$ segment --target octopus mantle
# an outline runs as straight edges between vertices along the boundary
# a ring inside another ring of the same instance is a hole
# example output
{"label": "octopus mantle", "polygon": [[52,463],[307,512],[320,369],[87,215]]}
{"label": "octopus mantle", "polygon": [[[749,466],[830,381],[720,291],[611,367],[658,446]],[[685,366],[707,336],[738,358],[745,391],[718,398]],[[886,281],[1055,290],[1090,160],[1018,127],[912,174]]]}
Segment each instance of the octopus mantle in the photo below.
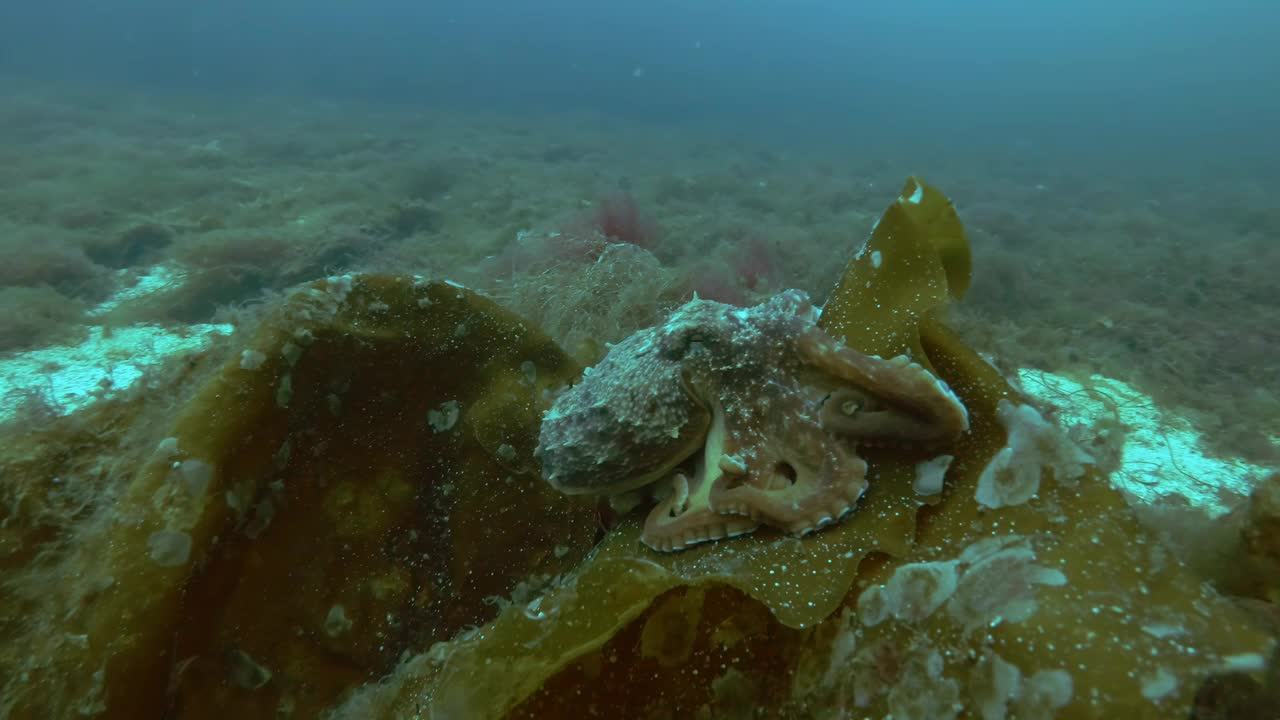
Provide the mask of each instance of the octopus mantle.
{"label": "octopus mantle", "polygon": [[859,444],[907,446],[931,451],[946,445],[968,429],[967,409],[943,382],[904,355],[885,360],[851,350],[817,326],[817,313],[804,293],[791,289],[752,309],[695,299],[677,310],[664,325],[642,330],[611,348],[606,357],[560,396],[544,417],[537,451],[545,479],[565,494],[617,495],[651,487],[659,501],[647,517],[641,540],[657,551],[679,550],[700,542],[749,533],[764,524],[799,536],[837,521],[852,509],[866,488],[866,463],[856,452]]}

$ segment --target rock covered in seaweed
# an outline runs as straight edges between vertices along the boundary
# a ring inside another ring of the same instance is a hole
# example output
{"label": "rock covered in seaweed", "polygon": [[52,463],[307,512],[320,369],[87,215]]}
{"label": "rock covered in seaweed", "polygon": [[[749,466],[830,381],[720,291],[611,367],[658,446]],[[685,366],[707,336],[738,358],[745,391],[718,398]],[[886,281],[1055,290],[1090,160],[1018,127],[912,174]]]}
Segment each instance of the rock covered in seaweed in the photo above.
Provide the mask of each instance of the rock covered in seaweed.
{"label": "rock covered in seaweed", "polygon": [[[586,562],[539,598],[537,615],[512,607],[481,631],[442,645],[384,686],[370,687],[347,707],[352,718],[373,707],[385,716],[422,711],[490,718],[562,717],[592,707],[622,708],[633,716],[731,717],[744,708],[782,718],[872,717],[933,718],[963,716],[1036,718],[1189,717],[1201,688],[1232,688],[1263,669],[1274,640],[1229,600],[1215,594],[1144,528],[1094,465],[1041,468],[1035,494],[998,508],[982,507],[976,493],[984,471],[1010,441],[998,408],[1016,396],[1000,374],[938,320],[933,310],[968,282],[967,244],[946,198],[913,178],[879,224],[824,309],[821,325],[854,348],[889,356],[908,352],[952,386],[970,412],[970,429],[951,446],[941,493],[917,495],[918,461],[892,449],[867,448],[870,483],[857,512],[824,532],[796,538],[758,533],[730,543],[708,543],[684,552],[656,554],[636,545],[643,528],[635,518],[623,519]],[[859,598],[894,594],[893,610],[862,619]],[[1015,453],[1010,462],[1034,464],[1071,459],[1051,453]]]}
{"label": "rock covered in seaweed", "polygon": [[[155,437],[148,436],[110,522],[92,524],[64,556],[51,553],[33,568],[6,566],[6,592],[17,582],[40,602],[27,614],[6,613],[26,635],[5,647],[6,711],[19,718],[88,714],[103,717],[541,718],[575,716],[603,707],[631,716],[827,718],[832,716],[1082,718],[1237,717],[1239,690],[1263,675],[1274,638],[1196,576],[1143,528],[1095,466],[1041,473],[1036,493],[996,508],[975,501],[982,472],[1011,442],[999,406],[1014,395],[1004,379],[937,319],[934,309],[967,283],[967,245],[945,198],[913,179],[855,258],[818,325],[862,353],[908,356],[953,388],[969,411],[970,431],[958,436],[920,494],[919,457],[863,442],[869,484],[855,513],[823,532],[797,537],[765,533],[676,553],[654,553],[636,543],[644,528],[627,517],[595,546],[593,508],[557,494],[539,478],[534,450],[545,395],[578,372],[561,351],[512,315],[451,284],[369,276],[338,278],[305,287],[242,353],[231,358]],[[185,564],[160,565],[147,555],[152,532],[186,532],[192,543]],[[1011,463],[1058,462],[1052,456],[1014,453]],[[119,429],[137,418],[127,415],[102,426]]]}
{"label": "rock covered in seaweed", "polygon": [[[539,479],[532,453],[545,393],[576,375],[580,369],[555,343],[517,316],[459,285],[405,276],[342,275],[301,286],[265,315],[259,327],[193,390],[171,418],[167,406],[137,404],[162,416],[112,418],[108,404],[94,409],[110,422],[101,427],[157,427],[163,436],[147,440],[139,461],[111,479],[119,484],[100,520],[80,528],[78,543],[26,571],[7,567],[6,582],[41,600],[24,614],[20,637],[0,648],[3,689],[0,716],[130,718],[317,717],[348,691],[395,668],[401,657],[491,618],[499,608],[485,599],[505,597],[566,570],[585,554],[595,536],[594,512],[556,493]],[[9,595],[0,591],[0,609],[12,614]]]}

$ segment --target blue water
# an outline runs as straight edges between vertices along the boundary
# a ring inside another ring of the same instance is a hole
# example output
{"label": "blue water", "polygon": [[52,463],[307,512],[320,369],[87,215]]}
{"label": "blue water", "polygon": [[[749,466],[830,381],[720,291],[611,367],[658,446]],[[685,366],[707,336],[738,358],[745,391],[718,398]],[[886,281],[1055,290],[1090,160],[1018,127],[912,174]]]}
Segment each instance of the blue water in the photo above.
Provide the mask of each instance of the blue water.
{"label": "blue water", "polygon": [[[117,268],[140,272],[159,262],[218,265],[218,243],[262,235],[304,250],[315,237],[360,234],[396,203],[425,199],[413,173],[448,175],[431,195],[433,221],[405,236],[345,244],[315,262],[201,302],[182,321],[209,320],[212,307],[250,300],[261,289],[281,289],[335,266],[453,273],[505,252],[519,230],[551,230],[582,205],[618,189],[635,194],[647,219],[671,228],[657,257],[677,273],[699,272],[689,262],[734,253],[748,227],[759,241],[822,246],[777,279],[821,296],[846,256],[907,174],[927,175],[959,203],[979,257],[971,305],[992,321],[1073,332],[1072,351],[1062,358],[1063,339],[1045,336],[1018,361],[1050,368],[1088,356],[1112,374],[1129,374],[1154,346],[1175,356],[1151,383],[1217,415],[1212,398],[1270,383],[1276,337],[1256,327],[1280,307],[1271,272],[1280,225],[1271,190],[1279,180],[1280,74],[1280,4],[1233,0],[866,3],[806,0],[605,2],[559,0],[466,2],[235,0],[215,2],[0,2],[0,224],[0,253],[41,259],[0,270],[0,351],[46,343],[50,324],[66,323],[107,296]],[[164,225],[159,241],[142,248],[101,249],[146,222]],[[1137,340],[1094,332],[1098,324],[1147,331],[1166,323],[1177,337]],[[264,265],[256,254],[224,250],[232,263]],[[391,245],[394,262],[365,264],[370,252]],[[441,244],[463,252],[452,266],[439,260]],[[1222,337],[1234,338],[1231,356],[1216,360]]]}
{"label": "blue water", "polygon": [[1169,162],[1192,173],[1199,161],[1275,162],[1275,144],[1259,142],[1280,120],[1280,98],[1272,79],[1280,69],[1274,35],[1280,24],[1280,5],[1239,0],[1108,2],[1090,0],[870,3],[823,1],[500,2],[489,0],[453,4],[410,2],[77,2],[61,0],[48,3],[5,3],[0,12],[0,72],[167,88],[196,93],[286,93],[440,106],[479,106],[515,112],[522,108],[583,108],[624,117],[720,127],[727,133],[818,143],[860,134],[888,141],[928,135],[933,142],[997,147],[1011,143],[1051,144],[1063,152],[1057,163],[1112,158]]}
{"label": "blue water", "polygon": [[[1205,576],[1185,583],[1203,602],[1228,568],[1273,593],[1274,548],[1235,549],[1255,481],[1280,466],[1280,202],[1280,3],[1275,0],[913,0],[594,0],[205,0],[0,0],[0,565],[0,630],[25,639],[0,644],[0,720],[14,703],[118,712],[135,698],[87,657],[150,653],[126,625],[141,618],[102,617],[102,591],[130,574],[87,573],[100,556],[127,567],[130,541],[167,569],[188,562],[190,526],[144,535],[141,524],[188,516],[118,509],[118,499],[173,500],[133,466],[163,470],[197,424],[171,420],[220,362],[250,398],[280,363],[253,345],[253,327],[297,286],[330,276],[325,297],[347,298],[352,274],[383,272],[461,282],[544,330],[583,366],[693,297],[749,306],[794,287],[821,305],[907,177],[918,174],[954,201],[974,253],[971,290],[937,315],[1009,378],[1021,377],[1050,420],[1067,422],[1150,522],[1179,540],[1165,549],[1154,537],[1106,549],[1050,496],[1036,531],[991,515],[992,525],[1122,556],[1163,569],[1185,559]],[[413,528],[412,545],[384,537],[395,571],[363,577],[345,536],[318,530],[311,558],[334,576],[298,572],[298,598],[267,598],[270,610],[296,602],[312,611],[295,636],[359,686],[393,671],[397,657],[426,651],[449,624],[483,623],[505,602],[472,602],[432,568],[452,552]],[[288,458],[321,458],[330,416],[312,434],[304,410],[289,410],[289,440],[273,452],[249,525],[317,515],[345,533],[383,533],[406,480],[430,490],[404,521],[444,533],[456,477],[445,456],[406,467],[396,453],[358,500],[346,478],[312,506],[287,495],[312,479]],[[311,690],[283,642],[266,653],[230,645],[235,612],[208,619],[217,647],[194,664],[177,655],[148,688],[207,688],[216,698],[279,703],[280,718]],[[1128,607],[1127,627],[1191,660],[1197,649],[1144,585],[1076,599],[1108,622]],[[401,370],[343,357],[323,393],[330,413],[352,385]],[[1157,652],[1109,656],[1157,694],[1174,690]],[[285,369],[274,396],[281,407],[320,408],[313,374]],[[343,593],[382,600],[382,591],[425,614],[385,617],[387,634],[358,619],[380,605],[331,604]],[[499,588],[534,620],[546,577]],[[356,438],[404,423],[399,412],[352,420]],[[147,596],[168,598],[200,577],[174,574],[170,586],[144,581]],[[452,331],[462,347],[494,330],[469,316]],[[239,389],[212,415],[241,433]],[[969,677],[974,651],[946,650],[950,675]],[[227,506],[241,506],[239,469],[225,472]],[[243,439],[247,455],[281,439],[273,429]],[[755,622],[714,630],[729,649]],[[391,308],[370,303],[351,314],[353,327]],[[560,560],[563,548],[526,548],[501,551]],[[1217,633],[1220,618],[1198,603],[1195,622]],[[544,520],[503,510],[498,525]],[[1104,705],[1107,696],[1080,684],[1077,697]],[[239,444],[211,463],[239,467]],[[205,492],[212,464],[185,481]],[[301,351],[290,340],[279,353],[292,367]],[[876,396],[854,388],[851,414]],[[404,376],[435,393],[439,377]],[[1105,630],[1095,642],[1136,648]],[[1240,668],[1262,665],[1253,653],[1233,656]],[[235,689],[208,673],[227,664]],[[1257,503],[1259,529],[1278,514]],[[422,298],[407,313],[442,312]],[[945,560],[923,545],[914,560]],[[346,717],[369,717],[356,697]],[[890,651],[875,667],[903,664]],[[1063,569],[1074,583],[1084,564]]]}

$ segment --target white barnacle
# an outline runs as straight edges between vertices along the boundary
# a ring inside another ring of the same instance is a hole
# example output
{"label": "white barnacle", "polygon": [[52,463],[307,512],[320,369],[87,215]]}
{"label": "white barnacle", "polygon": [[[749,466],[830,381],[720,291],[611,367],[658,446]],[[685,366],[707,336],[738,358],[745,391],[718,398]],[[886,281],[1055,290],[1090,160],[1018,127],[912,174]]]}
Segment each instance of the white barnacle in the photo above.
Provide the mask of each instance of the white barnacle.
{"label": "white barnacle", "polygon": [[326,634],[331,637],[336,637],[344,633],[352,627],[353,623],[347,615],[345,608],[342,604],[336,604],[331,607],[326,616],[324,624],[324,629]]}
{"label": "white barnacle", "polygon": [[156,455],[163,458],[171,458],[179,455],[179,440],[175,437],[166,437],[157,446],[156,451]]}
{"label": "white barnacle", "polygon": [[945,475],[954,457],[950,455],[941,455],[930,460],[921,462],[916,465],[916,473],[913,483],[913,489],[919,495],[934,495],[942,491]]}
{"label": "white barnacle", "polygon": [[547,617],[547,613],[540,608],[543,597],[538,597],[526,605],[524,612],[525,616],[533,620],[541,620]]}
{"label": "white barnacle", "polygon": [[1154,673],[1141,679],[1141,690],[1143,697],[1154,702],[1166,697],[1175,691],[1178,686],[1177,678],[1162,667],[1157,667]]}
{"label": "white barnacle", "polygon": [[192,548],[192,539],[189,534],[181,531],[161,530],[151,534],[148,539],[148,554],[151,560],[161,567],[178,567],[186,564],[190,559]]}
{"label": "white barnacle", "polygon": [[168,479],[178,485],[189,497],[196,498],[202,497],[214,478],[214,466],[197,458],[189,458],[183,461],[174,463],[168,475]]}
{"label": "white barnacle", "polygon": [[267,358],[265,354],[259,351],[251,349],[246,349],[241,352],[241,358],[239,364],[240,368],[251,371],[259,369],[265,362]]}
{"label": "white barnacle", "polygon": [[456,424],[460,417],[460,403],[455,400],[450,400],[429,411],[427,421],[433,432],[438,434],[451,430]]}

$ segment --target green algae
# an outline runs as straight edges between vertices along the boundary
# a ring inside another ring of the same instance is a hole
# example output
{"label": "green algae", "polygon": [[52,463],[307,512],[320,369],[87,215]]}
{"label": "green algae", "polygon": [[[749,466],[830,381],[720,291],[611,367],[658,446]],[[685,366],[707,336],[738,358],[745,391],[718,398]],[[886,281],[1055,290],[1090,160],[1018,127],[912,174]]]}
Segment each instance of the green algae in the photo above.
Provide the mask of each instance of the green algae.
{"label": "green algae", "polygon": [[919,341],[919,325],[922,319],[952,299],[961,299],[970,285],[971,257],[967,236],[949,198],[914,176],[879,220],[865,245],[856,252],[831,294],[820,321],[821,327],[863,353],[889,357],[906,353],[918,361],[929,361]]}
{"label": "green algae", "polygon": [[392,669],[401,654],[446,638],[497,613],[485,599],[512,594],[520,583],[565,571],[584,555],[596,536],[594,509],[569,502],[528,471],[545,393],[575,376],[580,369],[549,338],[490,301],[454,284],[404,277],[364,275],[331,278],[301,287],[264,319],[243,350],[216,371],[170,421],[158,424],[156,445],[122,489],[108,521],[85,529],[86,536],[58,566],[58,575],[83,579],[54,588],[28,623],[30,658],[9,659],[28,672],[11,674],[15,717],[62,717],[70,707],[90,707],[98,717],[276,717],[279,711],[312,718],[349,690]]}

